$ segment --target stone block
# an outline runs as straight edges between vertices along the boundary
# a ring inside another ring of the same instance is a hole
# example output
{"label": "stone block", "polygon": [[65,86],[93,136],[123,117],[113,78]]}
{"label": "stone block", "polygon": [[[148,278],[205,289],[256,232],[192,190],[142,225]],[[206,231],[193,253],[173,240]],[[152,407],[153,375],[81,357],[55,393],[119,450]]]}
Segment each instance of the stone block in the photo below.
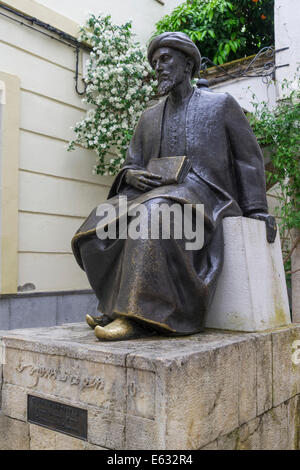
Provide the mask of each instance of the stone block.
{"label": "stone block", "polygon": [[272,362],[272,343],[270,334],[261,334],[256,337],[256,365],[257,375],[256,379],[257,389],[257,416],[272,408],[273,391],[272,386],[273,388],[272,379],[273,381]]}
{"label": "stone block", "polygon": [[10,326],[10,301],[7,299],[0,299],[0,330],[9,330]]}
{"label": "stone block", "polygon": [[11,384],[4,383],[2,390],[2,411],[6,416],[23,421],[26,421],[27,417],[27,394],[25,389]]}
{"label": "stone block", "polygon": [[267,450],[286,450],[288,446],[288,412],[286,403],[279,406],[270,410],[263,415],[262,416],[261,443],[260,449]]}
{"label": "stone block", "polygon": [[126,387],[126,373],[125,369],[117,366],[104,364],[51,354],[42,354],[35,352],[7,348],[7,363],[4,367],[4,380],[8,383],[13,384],[26,389],[29,393],[34,394],[52,396],[62,400],[67,399],[71,404],[84,403],[88,405],[96,405],[106,409],[113,409],[117,412],[125,411],[126,404],[124,390]]}
{"label": "stone block", "polygon": [[273,406],[277,406],[283,402],[300,393],[300,363],[295,363],[293,354],[295,350],[294,347],[296,344],[300,344],[300,325],[294,324],[293,328],[287,328],[272,332],[272,344],[273,366]]}
{"label": "stone block", "polygon": [[217,440],[214,441],[208,444],[200,449],[198,450],[218,450],[217,441]]}
{"label": "stone block", "polygon": [[94,408],[88,410],[88,439],[90,443],[96,445],[110,449],[124,449],[125,423],[125,414],[116,412],[113,408],[111,411],[106,411]]}
{"label": "stone block", "polygon": [[244,424],[240,427],[236,429],[232,432],[224,436],[221,436],[217,441],[217,446],[218,450],[259,450],[261,447],[261,443],[262,421],[261,417],[253,419],[249,422]]}
{"label": "stone block", "polygon": [[283,404],[278,407],[272,409],[260,416],[244,424],[230,433],[224,436],[221,436],[217,441],[217,446],[218,450],[286,450],[288,447],[288,408],[287,404]]}
{"label": "stone block", "polygon": [[81,294],[73,295],[62,295],[57,298],[57,324],[60,325],[66,323],[76,322],[76,321],[80,322],[84,321],[86,313],[87,314],[97,315],[97,310],[98,300],[94,294]]}
{"label": "stone block", "polygon": [[182,356],[172,362],[165,370],[166,408],[166,439],[165,444],[167,449],[198,449],[221,435],[229,432],[237,427],[239,423],[239,371],[240,367],[239,360],[239,348],[237,344],[220,346],[217,348],[200,352],[194,352],[187,357]]}
{"label": "stone block", "polygon": [[88,442],[51,430],[47,429],[43,427],[32,424],[29,425],[30,441],[30,450],[107,450],[101,447],[91,444]]}
{"label": "stone block", "polygon": [[[293,322],[300,323],[300,242],[292,254],[291,262],[292,272],[293,272],[292,277],[292,318]],[[295,230],[294,237],[295,238],[300,235],[300,231],[296,232]]]}
{"label": "stone block", "polygon": [[29,424],[6,416],[0,412],[0,450],[29,450],[29,440],[30,442],[29,433]]}
{"label": "stone block", "polygon": [[82,440],[68,436],[67,435],[50,430],[43,427],[32,424],[29,425],[30,439],[30,450],[86,450],[86,442]]}
{"label": "stone block", "polygon": [[288,425],[288,441],[287,450],[291,450],[300,449],[300,395],[297,395],[289,400],[287,403]]}
{"label": "stone block", "polygon": [[217,287],[213,301],[208,313],[206,325],[210,328],[245,331],[260,331],[278,327],[289,324],[291,320],[279,237],[278,233],[274,244],[269,244],[266,239],[266,230],[264,222],[244,217],[230,217],[223,220],[224,233],[224,265]]}
{"label": "stone block", "polygon": [[56,324],[57,302],[56,296],[34,297],[26,297],[22,298],[21,295],[16,298],[11,298],[10,303],[11,313],[10,328],[13,329],[38,326],[41,327],[51,326]]}
{"label": "stone block", "polygon": [[92,444],[91,444],[88,442],[86,442],[85,445],[85,450],[108,450],[108,449]]}
{"label": "stone block", "polygon": [[156,420],[152,420],[136,416],[127,416],[126,420],[125,439],[125,444],[124,448],[127,450],[134,450],[138,449],[149,450],[155,450],[166,449],[165,436],[161,432],[161,426],[163,426],[164,416],[161,416],[161,421],[160,423],[158,416]]}
{"label": "stone block", "polygon": [[239,368],[238,372],[239,392],[238,406],[239,414],[239,423],[240,425],[256,417],[258,393],[257,384],[257,362],[256,357],[257,353],[256,344],[251,338],[251,340],[239,343]]}
{"label": "stone block", "polygon": [[[6,346],[6,363],[3,369],[3,410],[9,419],[26,425],[26,395],[30,394],[88,410],[88,442],[30,424],[31,449],[154,449],[190,450],[195,449],[276,449],[293,448],[299,440],[299,367],[291,362],[292,343],[299,338],[300,326],[295,324],[268,332],[244,333],[209,330],[197,335],[173,338],[154,336],[146,339],[111,343],[99,342],[89,328],[84,323],[48,328],[17,330],[3,333],[3,341]],[[19,427],[19,440],[24,431],[24,442],[28,441],[28,427]],[[9,433],[11,423],[4,420],[2,426],[6,426]]]}

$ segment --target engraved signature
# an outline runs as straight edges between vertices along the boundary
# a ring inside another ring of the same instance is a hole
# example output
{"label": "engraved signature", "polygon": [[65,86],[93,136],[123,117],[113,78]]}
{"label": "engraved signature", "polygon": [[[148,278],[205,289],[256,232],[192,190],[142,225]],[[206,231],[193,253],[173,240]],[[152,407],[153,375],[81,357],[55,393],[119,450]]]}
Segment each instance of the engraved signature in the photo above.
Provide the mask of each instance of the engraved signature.
{"label": "engraved signature", "polygon": [[82,377],[79,375],[70,373],[62,370],[58,368],[49,368],[41,366],[37,367],[31,364],[23,364],[20,362],[16,368],[17,372],[21,373],[27,370],[30,376],[34,377],[34,383],[28,388],[34,388],[38,385],[41,378],[54,380],[62,382],[69,383],[70,385],[79,386],[80,391],[87,389],[95,388],[97,390],[103,390],[105,383],[103,377],[97,377],[91,376]]}

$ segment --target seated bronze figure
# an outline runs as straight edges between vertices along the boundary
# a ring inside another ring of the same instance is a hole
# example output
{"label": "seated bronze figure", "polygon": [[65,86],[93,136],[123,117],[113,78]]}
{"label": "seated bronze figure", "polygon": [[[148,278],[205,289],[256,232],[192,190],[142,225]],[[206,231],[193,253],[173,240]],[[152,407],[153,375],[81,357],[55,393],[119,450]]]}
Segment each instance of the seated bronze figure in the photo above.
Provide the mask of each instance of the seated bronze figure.
{"label": "seated bronze figure", "polygon": [[[162,33],[154,38],[148,48],[148,58],[157,75],[159,92],[162,98],[157,104],[147,109],[141,116],[130,144],[124,165],[111,187],[107,202],[114,204],[119,195],[126,196],[128,200],[142,203],[149,213],[154,203],[204,204],[204,244],[201,249],[189,251],[185,249],[185,239],[132,239],[102,240],[97,237],[96,227],[100,219],[95,208],[73,238],[72,247],[78,263],[85,272],[99,301],[99,317],[86,316],[88,324],[95,329],[96,336],[101,340],[122,340],[136,338],[158,333],[168,335],[188,335],[203,331],[207,311],[214,294],[223,261],[223,237],[222,218],[229,216],[244,216],[263,220],[266,224],[268,241],[273,243],[276,233],[276,224],[274,218],[268,215],[263,158],[259,146],[243,111],[233,97],[226,93],[215,93],[204,87],[192,87],[191,78],[198,74],[200,66],[200,54],[193,42],[183,32]],[[192,165],[183,182],[167,185],[163,176],[149,172],[147,168],[150,159],[186,155]]]}

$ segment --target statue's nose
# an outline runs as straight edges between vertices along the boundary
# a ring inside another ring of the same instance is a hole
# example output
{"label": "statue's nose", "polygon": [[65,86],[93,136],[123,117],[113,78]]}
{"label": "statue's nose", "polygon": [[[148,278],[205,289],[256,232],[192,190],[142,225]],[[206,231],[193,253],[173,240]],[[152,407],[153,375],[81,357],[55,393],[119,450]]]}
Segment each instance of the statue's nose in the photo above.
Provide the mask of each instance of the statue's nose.
{"label": "statue's nose", "polygon": [[160,61],[157,61],[156,65],[155,66],[155,70],[156,72],[160,72],[162,69],[162,65]]}

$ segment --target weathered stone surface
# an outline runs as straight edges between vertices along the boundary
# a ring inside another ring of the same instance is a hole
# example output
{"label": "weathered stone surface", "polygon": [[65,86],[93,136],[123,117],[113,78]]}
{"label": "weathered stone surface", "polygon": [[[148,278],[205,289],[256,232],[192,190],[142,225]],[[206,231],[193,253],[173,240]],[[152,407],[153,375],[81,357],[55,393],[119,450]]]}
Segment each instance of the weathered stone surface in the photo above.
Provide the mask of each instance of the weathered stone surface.
{"label": "weathered stone surface", "polygon": [[93,408],[88,410],[88,438],[90,443],[110,449],[124,449],[125,423],[125,415],[112,409],[109,411]]}
{"label": "weathered stone surface", "polygon": [[118,412],[122,411],[125,412],[125,397],[124,390],[126,387],[126,372],[124,368],[117,366],[98,363],[54,355],[41,354],[33,352],[7,348],[7,363],[4,367],[4,380],[8,383],[23,387],[29,391],[44,394],[62,399],[70,399],[71,403],[85,403],[89,405],[96,405],[105,408],[109,408],[113,407]]}
{"label": "weathered stone surface", "polygon": [[288,443],[287,450],[296,450],[294,449],[300,450],[300,395],[297,395],[288,401],[287,405],[288,421]]}
{"label": "weathered stone surface", "polygon": [[24,388],[9,384],[5,383],[3,386],[2,395],[2,412],[9,417],[23,421],[26,421],[27,417],[27,394]]}
{"label": "weathered stone surface", "polygon": [[239,423],[239,381],[238,377],[239,367],[239,352],[238,343],[205,352],[192,354],[188,357],[182,357],[172,363],[166,371],[166,388],[168,392],[166,398],[166,448],[179,449],[197,449],[212,441],[217,437],[236,428]]}
{"label": "weathered stone surface", "polygon": [[[293,325],[276,330],[258,333],[243,333],[208,330],[203,334],[176,338],[152,337],[145,340],[126,341],[119,343],[102,343],[95,340],[94,333],[83,324],[52,328],[12,331],[4,335],[3,340],[6,345],[6,364],[3,370],[3,411],[13,422],[26,424],[26,397],[28,393],[88,410],[88,443],[30,424],[31,449],[70,449],[210,449],[273,449],[293,448],[299,440],[299,402],[296,395],[300,394],[299,381],[299,367],[291,363],[291,343],[299,337],[300,325]],[[28,442],[28,427],[19,428],[19,436],[24,431],[24,442]],[[272,408],[272,396],[277,406]]]}
{"label": "weathered stone surface", "polygon": [[[292,254],[291,263],[292,261],[292,273],[293,271],[292,278],[292,314],[293,322],[297,322],[300,323],[300,242]],[[295,231],[294,235],[295,239],[300,235],[300,231]]]}
{"label": "weathered stone surface", "polygon": [[151,372],[132,368],[127,368],[127,393],[128,397],[127,402],[127,413],[131,415],[138,416],[150,419],[155,419],[156,409],[155,411],[156,403],[156,378],[155,373]]}
{"label": "weathered stone surface", "polygon": [[214,441],[208,444],[200,449],[198,450],[218,450],[217,444],[217,440]]}
{"label": "weathered stone surface", "polygon": [[287,291],[279,237],[278,233],[274,243],[268,243],[266,237],[266,230],[264,222],[244,217],[228,217],[223,220],[224,234],[224,266],[219,280],[214,298],[208,313],[206,325],[211,328],[220,328],[229,330],[250,331],[259,331],[282,326],[291,323]]}
{"label": "weathered stone surface", "polygon": [[253,339],[239,344],[239,369],[238,373],[239,393],[238,403],[239,419],[239,424],[245,423],[256,417],[257,405],[257,381],[256,344]]}
{"label": "weathered stone surface", "polygon": [[85,449],[86,450],[108,450],[108,449],[92,444],[88,442],[86,442]]}
{"label": "weathered stone surface", "polygon": [[268,411],[262,415],[236,429],[232,432],[224,436],[220,437],[217,441],[217,446],[218,450],[286,450],[288,447],[288,422],[287,405],[283,404],[278,407]]}
{"label": "weathered stone surface", "polygon": [[29,450],[29,424],[6,416],[0,412],[0,450]]}
{"label": "weathered stone surface", "polygon": [[95,446],[85,441],[60,433],[47,429],[43,427],[32,424],[29,425],[30,441],[30,450],[106,450],[98,446]]}
{"label": "weathered stone surface", "polygon": [[256,364],[257,376],[256,380],[257,392],[257,416],[272,408],[272,343],[270,334],[262,334],[256,336]]}
{"label": "weathered stone surface", "polygon": [[5,299],[0,299],[0,330],[8,330],[10,326],[10,304],[9,300]]}
{"label": "weathered stone surface", "polygon": [[158,416],[156,421],[143,418],[135,416],[127,416],[126,421],[126,425],[125,448],[126,450],[143,449],[145,450],[166,449],[165,442],[165,437],[160,430],[161,426],[163,426],[164,416],[162,416],[162,421],[161,423]]}
{"label": "weathered stone surface", "polygon": [[4,333],[5,333],[3,330],[2,334],[0,330],[0,409],[1,411],[2,401],[2,395],[3,377],[3,364],[5,363],[6,351],[5,345],[1,338],[3,332]]}
{"label": "weathered stone surface", "polygon": [[288,445],[288,412],[286,403],[279,406],[270,410],[263,415],[262,416],[261,438],[260,445],[260,449],[267,450],[283,450],[287,449]]}
{"label": "weathered stone surface", "polygon": [[295,342],[300,340],[300,325],[294,324],[293,328],[287,328],[272,332],[272,336],[273,372],[273,406],[276,406],[294,396],[300,392],[300,364],[295,364],[293,361],[293,346]]}
{"label": "weathered stone surface", "polygon": [[10,317],[10,329],[18,328],[33,327],[37,325],[44,326],[50,326],[56,324],[56,320],[57,300],[55,296],[43,297],[24,297],[20,296],[19,298],[12,298],[10,301],[10,310],[14,313]]}

